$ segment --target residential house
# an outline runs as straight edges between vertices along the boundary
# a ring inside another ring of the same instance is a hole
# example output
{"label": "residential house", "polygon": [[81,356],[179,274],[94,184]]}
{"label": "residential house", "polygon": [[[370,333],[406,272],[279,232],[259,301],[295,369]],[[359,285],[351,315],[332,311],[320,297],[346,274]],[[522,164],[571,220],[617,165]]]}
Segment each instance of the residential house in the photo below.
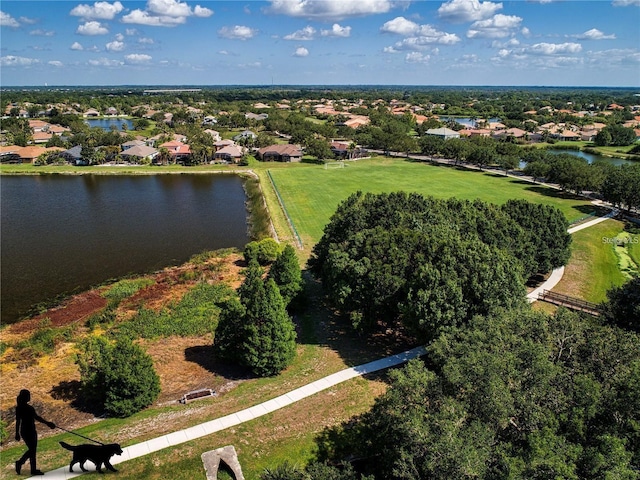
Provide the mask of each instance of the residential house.
{"label": "residential house", "polygon": [[209,134],[212,138],[214,142],[217,142],[221,140],[221,138],[219,132],[214,130],[208,129],[207,129],[203,132]]}
{"label": "residential house", "polygon": [[167,149],[171,155],[174,162],[177,162],[191,156],[190,146],[182,142],[173,140],[175,141],[165,142],[158,147]]}
{"label": "residential house", "polygon": [[155,148],[147,146],[143,143],[142,145],[137,145],[127,148],[119,155],[123,158],[131,162],[139,162],[145,160],[153,161],[159,152]]}
{"label": "residential house", "polygon": [[141,146],[147,146],[146,142],[141,140],[133,140],[126,142],[121,145],[122,150],[125,151],[134,147]]}
{"label": "residential house", "polygon": [[258,150],[258,156],[263,161],[297,162],[300,162],[302,158],[302,150],[298,145],[286,144],[276,144],[266,147],[264,147]]}
{"label": "residential house", "polygon": [[428,129],[424,134],[429,135],[436,136],[445,140],[456,138],[460,138],[460,133],[451,129],[444,127],[433,129]]}
{"label": "residential house", "polygon": [[100,116],[100,112],[95,109],[87,109],[83,114],[84,117],[87,118],[94,117],[98,117]]}
{"label": "residential house", "polygon": [[86,165],[89,163],[83,159],[81,153],[82,147],[81,145],[77,145],[69,149],[63,151],[59,154],[63,157],[69,162],[75,165]]}
{"label": "residential house", "polygon": [[231,144],[225,146],[218,150],[214,154],[214,159],[218,161],[224,161],[234,163],[238,163],[242,157],[243,153],[241,147],[235,144]]}
{"label": "residential house", "polygon": [[245,118],[248,119],[258,121],[266,120],[268,118],[268,114],[264,113],[258,114],[256,114],[252,112],[247,112],[249,113],[245,113]]}
{"label": "residential house", "polygon": [[258,137],[255,133],[249,130],[245,130],[233,137],[233,141],[240,142],[244,140],[253,140]]}

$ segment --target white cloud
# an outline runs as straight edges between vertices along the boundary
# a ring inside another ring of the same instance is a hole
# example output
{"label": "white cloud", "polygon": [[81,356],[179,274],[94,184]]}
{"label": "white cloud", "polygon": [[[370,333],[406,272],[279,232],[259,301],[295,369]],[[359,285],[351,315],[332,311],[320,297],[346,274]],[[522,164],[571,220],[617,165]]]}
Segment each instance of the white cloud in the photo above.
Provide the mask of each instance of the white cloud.
{"label": "white cloud", "polygon": [[305,57],[309,55],[309,50],[303,47],[298,47],[293,54],[293,56],[298,57]]}
{"label": "white cloud", "polygon": [[119,33],[115,35],[115,39],[118,41],[123,41],[124,39],[124,35],[121,33]]}
{"label": "white cloud", "polygon": [[487,1],[481,2],[478,0],[449,0],[441,5],[438,10],[439,17],[445,21],[456,23],[472,22],[486,19],[492,16],[499,10],[503,9],[503,4]]}
{"label": "white cloud", "polygon": [[122,17],[122,22],[130,24],[138,24],[150,26],[172,27],[186,23],[186,17],[156,16],[152,15],[145,11],[139,9],[135,9],[128,14]]}
{"label": "white cloud", "polygon": [[71,50],[81,51],[85,49],[84,48],[80,43],[76,41],[70,47]]}
{"label": "white cloud", "polygon": [[345,38],[350,36],[351,30],[351,26],[341,26],[337,23],[333,23],[331,30],[321,30],[321,36],[343,37]]}
{"label": "white cloud", "polygon": [[521,34],[526,38],[528,38],[531,36],[531,32],[529,28],[525,27],[524,26],[521,30]]}
{"label": "white cloud", "polygon": [[598,29],[594,28],[573,37],[584,40],[603,40],[614,39],[616,38],[615,34],[606,35]]}
{"label": "white cloud", "polygon": [[112,4],[105,1],[94,2],[93,6],[82,4],[76,6],[70,11],[70,15],[80,17],[86,20],[111,20],[118,14],[124,10],[123,6],[118,0]]}
{"label": "white cloud", "polygon": [[138,34],[138,31],[134,28],[129,28],[125,29],[125,34],[128,36],[133,36]]}
{"label": "white cloud", "polygon": [[247,26],[237,25],[233,27],[223,27],[218,30],[218,35],[223,38],[245,40],[249,39],[255,36],[258,32],[258,31]]}
{"label": "white cloud", "polygon": [[6,56],[0,57],[0,66],[6,67],[21,66],[19,67],[25,66],[27,67],[32,65],[39,64],[41,60],[30,58],[10,55]]}
{"label": "white cloud", "polygon": [[106,50],[112,52],[118,52],[124,50],[125,46],[123,42],[115,40],[117,41],[108,42],[105,46]]}
{"label": "white cloud", "polygon": [[286,40],[306,41],[313,40],[316,32],[315,28],[311,26],[307,26],[303,28],[283,37]]}
{"label": "white cloud", "polygon": [[118,60],[112,60],[102,57],[103,58],[96,59],[92,59],[88,61],[88,64],[92,66],[105,67],[115,67],[123,65],[123,62],[122,62]]}
{"label": "white cloud", "polygon": [[253,63],[242,64],[238,64],[238,67],[243,68],[261,68],[262,66],[261,62],[251,62]]}
{"label": "white cloud", "polygon": [[0,27],[11,27],[16,28],[20,26],[20,23],[9,14],[6,13],[2,11],[0,11]]}
{"label": "white cloud", "polygon": [[130,54],[125,56],[126,63],[131,64],[148,64],[152,59],[153,58],[149,55],[143,54]]}
{"label": "white cloud", "polygon": [[419,52],[409,52],[405,57],[405,62],[408,63],[428,63],[430,59],[430,55],[425,55]]}
{"label": "white cloud", "polygon": [[106,27],[102,26],[100,22],[94,21],[90,21],[78,26],[76,33],[83,35],[87,35],[91,36],[96,35],[103,35],[108,33],[108,29]]}
{"label": "white cloud", "polygon": [[43,36],[50,37],[55,35],[55,31],[48,31],[40,29],[35,29],[37,30],[30,31],[29,34],[33,36]]}
{"label": "white cloud", "polygon": [[513,30],[519,28],[522,18],[511,15],[496,14],[491,18],[474,22],[469,29],[467,33],[467,38],[504,38],[512,34]]}
{"label": "white cloud", "polygon": [[36,19],[22,16],[20,17],[19,18],[19,22],[22,24],[34,24],[38,23],[38,20]]}
{"label": "white cloud", "polygon": [[401,16],[388,21],[380,28],[381,32],[388,33],[399,34],[405,36],[409,36],[417,32],[419,25],[416,23]]}
{"label": "white cloud", "polygon": [[408,37],[391,46],[383,48],[385,53],[396,53],[403,50],[423,50],[433,44],[452,45],[460,41],[460,39],[456,34],[452,34],[440,31],[428,24],[420,25],[403,17],[398,17],[385,23],[380,30],[384,33],[390,33],[402,35]]}
{"label": "white cloud", "polygon": [[640,0],[613,0],[612,4],[614,5],[612,6],[623,6],[621,7],[630,6],[640,6]]}
{"label": "white cloud", "polygon": [[214,13],[214,11],[205,7],[201,7],[200,5],[196,5],[194,9],[194,16],[202,18],[211,17]]}
{"label": "white cloud", "polygon": [[177,0],[147,0],[146,10],[136,9],[121,18],[124,23],[135,24],[140,24],[150,26],[172,27],[186,23],[187,18],[193,16],[203,18],[208,17],[214,14],[213,10],[197,5],[193,9],[185,2],[181,2]]}
{"label": "white cloud", "polygon": [[55,60],[51,61],[48,61],[48,65],[50,65],[56,67],[62,67],[65,65],[60,61]]}
{"label": "white cloud", "polygon": [[271,0],[271,5],[265,10],[269,13],[289,15],[288,16],[322,20],[338,20],[353,16],[359,16],[375,14],[386,13],[403,3],[402,1],[388,0]]}
{"label": "white cloud", "polygon": [[640,51],[637,49],[607,49],[609,50],[590,51],[586,53],[587,60],[591,65],[600,66],[604,68],[609,67],[612,65],[627,65],[637,69],[640,64]]}
{"label": "white cloud", "polygon": [[138,43],[146,45],[152,45],[155,43],[153,39],[151,38],[144,37],[140,37],[138,40]]}
{"label": "white cloud", "polygon": [[217,52],[219,53],[217,54],[225,55],[229,55],[229,52],[225,50],[221,50]]}
{"label": "white cloud", "polygon": [[545,55],[572,54],[579,53],[582,49],[581,44],[575,43],[568,43],[557,44],[547,43],[538,43],[526,48],[525,51],[529,53],[541,55]]}

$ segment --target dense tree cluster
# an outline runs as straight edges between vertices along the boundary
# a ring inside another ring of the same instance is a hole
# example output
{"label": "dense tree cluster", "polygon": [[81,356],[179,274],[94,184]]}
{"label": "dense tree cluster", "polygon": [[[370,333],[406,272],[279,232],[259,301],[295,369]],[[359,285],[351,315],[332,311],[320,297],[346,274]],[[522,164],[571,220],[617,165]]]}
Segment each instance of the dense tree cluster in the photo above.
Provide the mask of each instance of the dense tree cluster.
{"label": "dense tree cluster", "polygon": [[621,328],[640,333],[640,277],[635,277],[626,283],[620,286],[612,288],[607,294],[607,300],[603,305],[603,315],[606,321]]}
{"label": "dense tree cluster", "polygon": [[590,479],[601,478],[636,479],[640,463],[640,338],[634,334],[561,310],[552,317],[526,309],[507,311],[486,317],[475,317],[468,325],[449,329],[428,348],[427,367],[422,361],[414,360],[401,370],[390,372],[391,386],[370,411],[342,426],[325,431],[319,438],[319,460],[337,461],[354,458],[363,472],[381,479],[477,479],[537,478]]}
{"label": "dense tree cluster", "polygon": [[513,201],[502,207],[479,201],[443,200],[399,192],[390,194],[354,194],[341,204],[325,229],[323,236],[314,248],[309,264],[313,273],[322,280],[325,289],[334,306],[351,317],[355,327],[368,328],[379,322],[394,321],[399,318],[421,338],[431,338],[444,326],[462,324],[478,314],[487,314],[499,307],[512,307],[522,304],[524,296],[524,279],[536,273],[544,273],[563,264],[568,259],[570,238],[566,232],[567,223],[560,211],[549,207],[532,206],[525,202]]}
{"label": "dense tree cluster", "polygon": [[239,300],[235,298],[231,299],[223,307],[215,333],[214,352],[218,357],[238,363],[249,368],[256,376],[276,376],[294,360],[296,348],[296,335],[293,323],[287,313],[285,302],[273,278],[263,279],[263,270],[256,261],[250,261],[244,281],[238,290]]}
{"label": "dense tree cluster", "polygon": [[104,337],[92,337],[81,346],[81,352],[77,358],[81,379],[81,399],[93,408],[103,408],[108,415],[116,417],[127,417],[145,408],[156,400],[160,392],[160,380],[154,368],[152,359],[142,348],[123,337],[114,344],[109,343]]}

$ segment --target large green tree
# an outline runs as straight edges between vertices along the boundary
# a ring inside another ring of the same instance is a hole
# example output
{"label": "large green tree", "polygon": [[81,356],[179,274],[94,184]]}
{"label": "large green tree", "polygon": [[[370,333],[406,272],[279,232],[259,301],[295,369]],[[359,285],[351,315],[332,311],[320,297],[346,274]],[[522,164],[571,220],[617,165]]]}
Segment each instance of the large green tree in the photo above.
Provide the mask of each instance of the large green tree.
{"label": "large green tree", "polygon": [[301,292],[303,285],[302,276],[299,262],[294,249],[290,244],[286,244],[284,248],[278,256],[272,266],[269,272],[269,278],[272,278],[278,286],[286,306]]}
{"label": "large green tree", "polygon": [[294,360],[296,348],[296,335],[293,323],[287,313],[285,303],[275,282],[271,279],[263,280],[263,272],[256,261],[251,261],[246,271],[245,279],[238,290],[239,301],[230,300],[223,308],[216,332],[213,351],[222,358],[237,362],[251,369],[253,373],[259,376],[270,376],[278,374]]}
{"label": "large green tree", "polygon": [[[309,261],[310,270],[321,280],[330,300],[339,311],[350,316],[356,328],[369,328],[381,322],[389,324],[401,319],[423,339],[437,334],[438,327],[466,322],[475,314],[486,314],[498,307],[511,307],[520,303],[524,295],[524,279],[538,272],[545,273],[566,257],[568,251],[565,224],[560,213],[530,208],[536,219],[519,224],[519,217],[512,218],[502,207],[479,201],[440,200],[415,194],[398,192],[390,194],[354,194],[340,205],[328,224]],[[549,240],[550,245],[543,245],[546,255],[535,251],[554,233],[528,231],[537,227],[537,218],[550,214],[552,221],[547,227],[550,232],[558,232],[561,238]]]}
{"label": "large green tree", "polygon": [[640,354],[637,335],[561,310],[553,317],[527,309],[501,312],[487,317],[476,317],[467,325],[450,329],[428,348],[429,370],[421,360],[413,360],[403,369],[390,372],[391,384],[387,392],[377,399],[371,410],[341,426],[324,431],[318,438],[318,460],[340,461],[349,458],[359,458],[366,471],[381,479],[463,479],[552,478],[575,479],[610,478],[637,479],[640,462]]}

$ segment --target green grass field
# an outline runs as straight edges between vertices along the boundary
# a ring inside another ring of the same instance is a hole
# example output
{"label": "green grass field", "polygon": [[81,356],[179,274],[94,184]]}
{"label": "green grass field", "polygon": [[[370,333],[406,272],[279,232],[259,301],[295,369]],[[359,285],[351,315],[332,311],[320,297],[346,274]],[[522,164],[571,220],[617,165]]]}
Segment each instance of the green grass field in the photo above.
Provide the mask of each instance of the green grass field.
{"label": "green grass field", "polygon": [[360,160],[356,162],[347,162],[343,169],[326,169],[317,165],[300,165],[296,168],[273,168],[270,172],[287,210],[306,247],[315,244],[321,237],[324,227],[340,202],[358,190],[376,193],[398,191],[415,192],[440,198],[456,197],[466,199],[478,199],[501,204],[512,198],[518,198],[559,207],[570,222],[578,219],[595,210],[588,201],[548,188],[496,174],[464,170],[396,159],[377,158],[370,160]]}
{"label": "green grass field", "polygon": [[597,303],[606,299],[606,292],[613,286],[621,285],[627,280],[620,268],[618,258],[612,244],[602,239],[614,239],[623,229],[623,223],[615,220],[609,220],[573,234],[572,254],[561,282],[554,288],[555,292],[581,298],[585,300]]}

